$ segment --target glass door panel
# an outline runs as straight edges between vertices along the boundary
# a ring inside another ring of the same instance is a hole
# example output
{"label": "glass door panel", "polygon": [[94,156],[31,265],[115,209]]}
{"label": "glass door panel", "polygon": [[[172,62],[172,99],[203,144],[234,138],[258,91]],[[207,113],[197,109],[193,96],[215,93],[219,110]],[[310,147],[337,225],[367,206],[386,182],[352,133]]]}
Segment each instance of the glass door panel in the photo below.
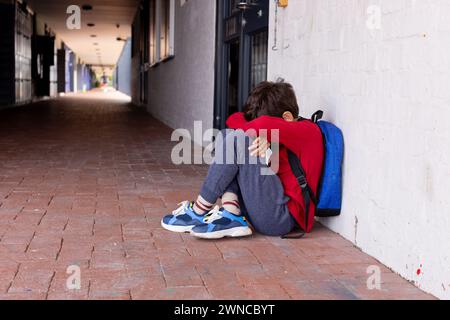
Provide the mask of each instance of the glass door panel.
{"label": "glass door panel", "polygon": [[268,53],[268,52],[268,30],[260,32],[252,36],[251,45],[251,89],[255,88],[260,82],[267,80]]}

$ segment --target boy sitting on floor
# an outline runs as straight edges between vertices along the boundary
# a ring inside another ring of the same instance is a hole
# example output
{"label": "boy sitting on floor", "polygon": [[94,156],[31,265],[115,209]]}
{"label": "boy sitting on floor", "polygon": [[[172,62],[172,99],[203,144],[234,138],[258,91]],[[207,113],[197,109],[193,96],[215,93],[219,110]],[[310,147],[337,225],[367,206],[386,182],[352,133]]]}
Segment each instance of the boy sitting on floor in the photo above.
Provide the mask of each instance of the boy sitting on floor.
{"label": "boy sitting on floor", "polygon": [[[299,109],[294,90],[290,84],[282,82],[263,82],[253,90],[245,106],[245,112],[232,114],[227,121],[227,126],[235,130],[225,134],[224,140],[216,145],[216,150],[221,150],[213,162],[197,199],[192,202],[186,201],[171,214],[163,218],[161,224],[165,229],[175,232],[188,232],[197,237],[207,239],[248,236],[253,234],[247,220],[257,232],[270,236],[282,236],[288,234],[297,226],[306,232],[310,232],[313,226],[315,205],[311,205],[309,214],[305,215],[305,206],[300,187],[292,171],[289,163],[287,149],[293,151],[300,160],[312,191],[317,192],[323,161],[323,144],[321,131],[317,125],[310,121],[298,121]],[[264,159],[270,146],[271,130],[278,130],[279,155],[279,171],[272,175],[262,175],[263,169],[267,169],[267,164]],[[252,133],[263,131],[269,132],[268,140],[262,137],[254,137]],[[212,209],[219,198],[221,198],[222,208]],[[233,157],[225,157],[228,152],[232,152]],[[255,162],[251,157],[258,157]]]}

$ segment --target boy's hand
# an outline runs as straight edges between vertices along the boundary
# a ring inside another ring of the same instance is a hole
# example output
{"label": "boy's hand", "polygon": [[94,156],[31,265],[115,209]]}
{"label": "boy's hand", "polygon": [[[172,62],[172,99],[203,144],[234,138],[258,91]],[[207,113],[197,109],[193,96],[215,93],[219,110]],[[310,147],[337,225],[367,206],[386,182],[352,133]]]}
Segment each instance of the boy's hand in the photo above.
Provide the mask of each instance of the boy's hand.
{"label": "boy's hand", "polygon": [[249,147],[250,155],[255,157],[258,156],[265,159],[267,150],[270,148],[270,143],[266,140],[268,139],[261,137],[259,137],[254,140],[253,144]]}

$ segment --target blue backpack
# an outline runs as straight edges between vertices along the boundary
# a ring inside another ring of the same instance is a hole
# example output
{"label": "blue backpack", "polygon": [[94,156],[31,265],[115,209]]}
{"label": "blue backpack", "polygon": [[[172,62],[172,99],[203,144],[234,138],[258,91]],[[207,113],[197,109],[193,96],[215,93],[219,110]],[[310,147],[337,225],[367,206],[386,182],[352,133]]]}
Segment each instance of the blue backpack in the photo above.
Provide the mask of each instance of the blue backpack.
{"label": "blue backpack", "polygon": [[290,165],[292,170],[298,181],[301,188],[305,203],[306,213],[306,221],[308,224],[309,218],[309,208],[312,201],[316,206],[315,216],[320,217],[328,217],[337,216],[341,214],[342,192],[342,168],[344,149],[344,141],[342,131],[336,126],[329,122],[321,120],[323,116],[323,111],[318,111],[312,116],[311,121],[317,124],[322,132],[324,147],[324,156],[322,176],[319,184],[317,196],[315,195],[307,182],[305,172],[298,157],[292,152],[288,151]]}

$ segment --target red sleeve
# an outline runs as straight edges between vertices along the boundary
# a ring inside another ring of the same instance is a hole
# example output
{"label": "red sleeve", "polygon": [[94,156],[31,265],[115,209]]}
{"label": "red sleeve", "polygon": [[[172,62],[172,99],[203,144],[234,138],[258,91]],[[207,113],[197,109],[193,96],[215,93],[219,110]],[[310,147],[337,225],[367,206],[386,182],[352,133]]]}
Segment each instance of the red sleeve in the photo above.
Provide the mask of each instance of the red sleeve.
{"label": "red sleeve", "polygon": [[232,114],[227,120],[226,125],[231,129],[236,129],[234,130],[241,129],[245,131],[244,127],[247,126],[248,123],[244,116],[244,113],[240,112],[239,112]]}
{"label": "red sleeve", "polygon": [[279,139],[279,143],[292,150],[297,150],[299,141],[303,140],[302,139],[302,130],[305,127],[298,122],[289,122],[281,118],[275,117],[266,116],[262,116],[252,121],[246,123],[240,129],[246,131],[251,129],[255,130],[258,135],[260,130],[267,130],[268,137],[267,137],[269,141],[272,141],[271,132],[273,130],[278,130]]}
{"label": "red sleeve", "polygon": [[312,123],[307,121],[297,122],[288,122],[281,118],[268,116],[262,116],[252,121],[248,122],[245,118],[243,113],[236,113],[231,115],[227,121],[227,126],[232,129],[241,129],[245,131],[254,130],[253,134],[250,132],[247,133],[251,135],[259,135],[261,130],[266,130],[268,135],[268,140],[272,142],[271,134],[271,130],[278,130],[279,140],[278,142],[293,151],[298,150],[299,143],[304,142],[311,137],[311,129],[317,130]]}

